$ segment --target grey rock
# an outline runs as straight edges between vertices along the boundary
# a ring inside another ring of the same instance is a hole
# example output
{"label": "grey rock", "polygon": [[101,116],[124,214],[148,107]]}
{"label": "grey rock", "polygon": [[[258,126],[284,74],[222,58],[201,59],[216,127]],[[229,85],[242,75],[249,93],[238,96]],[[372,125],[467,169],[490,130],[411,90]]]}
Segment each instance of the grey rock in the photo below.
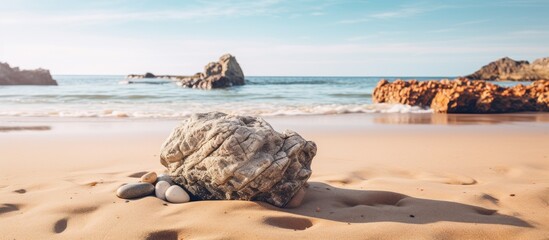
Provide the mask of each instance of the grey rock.
{"label": "grey rock", "polygon": [[161,181],[165,181],[167,182],[171,185],[175,184],[174,183],[171,177],[166,174],[161,174],[157,176],[157,182]]}
{"label": "grey rock", "polygon": [[150,195],[155,191],[155,187],[152,184],[148,183],[129,183],[118,188],[117,192],[117,196],[120,198],[127,199],[131,199],[143,197]]}
{"label": "grey rock", "polygon": [[165,198],[168,202],[175,203],[183,203],[188,202],[190,201],[190,197],[186,191],[179,186],[177,185],[173,185],[168,188],[165,192]]}
{"label": "grey rock", "polygon": [[311,174],[310,164],[317,151],[315,143],[304,139],[294,131],[277,132],[265,121],[258,117],[228,115],[218,112],[192,115],[175,128],[161,148],[160,161],[168,169],[168,173],[176,183],[182,186],[191,194],[200,199],[254,200],[267,202],[279,207],[284,207],[306,182]]}
{"label": "grey rock", "polygon": [[147,72],[144,76],[144,78],[155,78],[157,77],[153,74],[149,72]]}
{"label": "grey rock", "polygon": [[0,62],[0,85],[57,85],[57,81],[53,80],[51,75],[49,71],[44,69],[30,70],[21,70],[16,67],[12,68],[6,63]]}
{"label": "grey rock", "polygon": [[165,194],[167,190],[171,185],[171,184],[165,181],[158,181],[155,186],[155,193],[156,197],[161,199],[166,200],[166,198]]}

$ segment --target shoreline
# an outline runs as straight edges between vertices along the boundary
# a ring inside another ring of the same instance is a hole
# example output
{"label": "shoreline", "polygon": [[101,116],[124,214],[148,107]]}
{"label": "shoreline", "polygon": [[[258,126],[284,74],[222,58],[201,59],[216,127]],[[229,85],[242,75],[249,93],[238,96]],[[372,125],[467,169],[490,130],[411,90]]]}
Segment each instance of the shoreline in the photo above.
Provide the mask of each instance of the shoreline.
{"label": "shoreline", "polygon": [[[390,118],[413,119],[410,123],[426,123],[430,121],[420,121],[427,119],[453,119],[449,122],[474,122],[468,120],[478,120],[482,123],[484,119],[489,120],[493,119],[508,122],[549,122],[549,112],[527,112],[505,113],[478,114],[472,113],[446,113],[446,114],[427,112],[401,113],[397,112],[393,113],[376,113],[353,113],[331,114],[315,114],[291,115],[258,116],[267,119],[277,120],[284,119],[292,119],[296,120],[310,118],[327,118],[331,119],[346,118],[344,119],[353,118],[351,119],[361,118],[366,120]],[[37,116],[0,116],[0,122],[78,122],[149,122],[153,121],[164,122],[170,122],[177,121],[187,118],[185,117],[163,118],[144,117],[142,118],[122,117],[65,117],[53,116],[49,117]],[[436,120],[432,120],[431,123],[436,123]]]}

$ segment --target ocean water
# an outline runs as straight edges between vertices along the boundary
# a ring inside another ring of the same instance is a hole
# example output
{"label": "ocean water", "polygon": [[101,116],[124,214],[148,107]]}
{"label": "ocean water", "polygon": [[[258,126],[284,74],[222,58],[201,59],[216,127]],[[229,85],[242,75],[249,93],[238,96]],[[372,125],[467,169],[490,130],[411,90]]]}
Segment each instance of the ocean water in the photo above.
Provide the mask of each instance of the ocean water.
{"label": "ocean water", "polygon": [[[372,103],[372,93],[378,81],[382,79],[394,80],[399,78],[412,79],[411,77],[246,77],[246,85],[224,89],[206,90],[191,89],[179,87],[172,81],[160,79],[147,80],[139,84],[127,84],[125,76],[73,75],[59,75],[53,76],[58,82],[59,86],[0,86],[0,116],[15,116],[113,118],[179,118],[196,112],[219,111],[228,113],[267,116],[286,115],[310,115],[389,112],[418,113],[428,112],[431,110],[401,105]],[[413,79],[424,80],[447,78],[453,77],[413,77]]]}

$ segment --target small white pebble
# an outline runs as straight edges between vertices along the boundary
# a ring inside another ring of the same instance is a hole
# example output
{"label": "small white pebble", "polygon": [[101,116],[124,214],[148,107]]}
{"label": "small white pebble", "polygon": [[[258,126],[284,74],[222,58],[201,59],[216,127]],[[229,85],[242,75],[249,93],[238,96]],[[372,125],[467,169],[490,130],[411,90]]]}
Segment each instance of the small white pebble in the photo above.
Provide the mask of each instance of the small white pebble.
{"label": "small white pebble", "polygon": [[158,181],[155,187],[155,193],[156,197],[161,199],[166,200],[166,198],[165,194],[168,188],[171,186],[170,183],[169,183],[165,181]]}
{"label": "small white pebble", "polygon": [[176,185],[173,185],[168,188],[165,193],[166,200],[172,203],[183,203],[188,202],[190,201],[190,197],[186,191],[180,187]]}

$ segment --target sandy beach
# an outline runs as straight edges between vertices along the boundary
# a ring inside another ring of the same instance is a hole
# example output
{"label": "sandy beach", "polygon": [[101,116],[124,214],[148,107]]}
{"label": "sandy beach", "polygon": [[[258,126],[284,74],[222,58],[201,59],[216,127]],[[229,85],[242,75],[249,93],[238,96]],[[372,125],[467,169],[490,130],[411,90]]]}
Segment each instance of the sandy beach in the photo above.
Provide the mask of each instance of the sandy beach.
{"label": "sandy beach", "polygon": [[496,115],[368,114],[326,116],[274,117],[266,118],[276,130],[292,129],[318,144],[318,153],[312,164],[313,174],[302,206],[294,209],[280,209],[265,203],[238,201],[198,201],[182,204],[171,204],[154,197],[127,201],[116,197],[115,191],[121,184],[137,181],[145,171],[163,172],[164,168],[159,162],[159,148],[178,121],[168,120],[17,118],[0,118],[0,239],[403,239],[547,239],[549,229],[549,115],[524,113]]}

